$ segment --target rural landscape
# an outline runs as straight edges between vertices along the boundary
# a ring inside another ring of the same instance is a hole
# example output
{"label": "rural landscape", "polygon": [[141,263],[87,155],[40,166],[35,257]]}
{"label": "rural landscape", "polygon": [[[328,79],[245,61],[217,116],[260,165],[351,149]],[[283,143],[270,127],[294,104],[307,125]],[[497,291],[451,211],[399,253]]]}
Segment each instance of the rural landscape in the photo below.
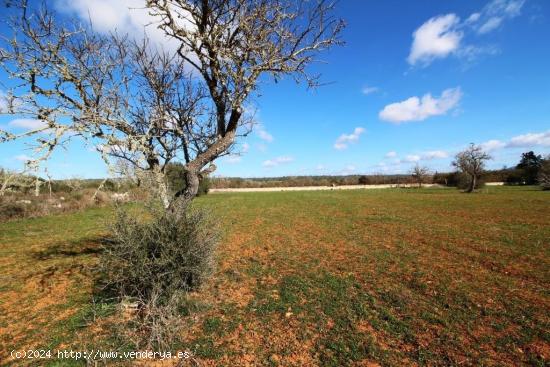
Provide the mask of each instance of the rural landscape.
{"label": "rural landscape", "polygon": [[550,4],[542,0],[513,0],[400,2],[300,0],[11,0],[1,2],[0,47],[0,366],[546,366],[550,364],[550,77],[550,49],[533,47],[550,35]]}

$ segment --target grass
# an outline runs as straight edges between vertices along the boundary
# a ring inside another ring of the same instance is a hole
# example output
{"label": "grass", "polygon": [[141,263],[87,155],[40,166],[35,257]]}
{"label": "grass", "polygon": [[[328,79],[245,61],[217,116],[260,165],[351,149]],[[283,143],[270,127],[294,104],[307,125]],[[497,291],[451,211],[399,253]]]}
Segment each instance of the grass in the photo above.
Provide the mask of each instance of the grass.
{"label": "grass", "polygon": [[[193,352],[198,359],[213,365],[307,366],[500,365],[548,366],[550,355],[550,193],[527,187],[493,187],[471,195],[445,189],[370,190],[215,194],[199,198],[197,203],[215,210],[226,230],[219,252],[219,269],[210,283],[193,297],[196,302],[182,332],[181,349]],[[104,207],[79,213],[0,223],[0,345],[0,361],[6,360],[8,350],[36,347],[67,349],[131,349],[130,343],[116,332],[117,320],[111,303],[96,296],[94,285],[98,243],[105,234],[103,223],[112,213]]]}

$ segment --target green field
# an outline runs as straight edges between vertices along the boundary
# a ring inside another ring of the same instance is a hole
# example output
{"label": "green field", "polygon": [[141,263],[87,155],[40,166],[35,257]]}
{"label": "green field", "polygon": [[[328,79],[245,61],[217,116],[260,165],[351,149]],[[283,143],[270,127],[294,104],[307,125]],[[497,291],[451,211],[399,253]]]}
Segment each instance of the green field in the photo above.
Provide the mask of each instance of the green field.
{"label": "green field", "polygon": [[[214,209],[225,231],[218,253],[219,265],[216,275],[200,292],[192,295],[178,349],[191,351],[202,365],[321,366],[486,365],[490,366],[549,365],[550,352],[550,194],[533,187],[493,187],[471,195],[450,189],[416,189],[214,194],[199,198],[198,204]],[[9,350],[29,348],[92,349],[131,349],[131,343],[116,332],[119,319],[112,304],[97,294],[95,269],[100,243],[113,210],[105,208],[70,214],[0,223],[0,361],[10,364]],[[26,361],[18,364],[48,365],[48,361]],[[67,361],[51,360],[50,365],[72,365]]]}

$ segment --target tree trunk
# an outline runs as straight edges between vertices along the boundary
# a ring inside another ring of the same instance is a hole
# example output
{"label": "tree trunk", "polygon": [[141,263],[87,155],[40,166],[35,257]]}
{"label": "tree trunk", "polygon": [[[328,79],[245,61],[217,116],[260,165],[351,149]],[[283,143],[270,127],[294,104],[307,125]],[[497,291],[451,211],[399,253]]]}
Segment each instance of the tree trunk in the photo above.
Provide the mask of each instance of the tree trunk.
{"label": "tree trunk", "polygon": [[163,173],[159,172],[154,172],[159,196],[162,202],[165,209],[169,209],[170,206],[172,201],[170,197],[170,195],[166,179]]}
{"label": "tree trunk", "polygon": [[476,183],[477,179],[476,175],[472,175],[471,177],[471,181],[469,187],[467,191],[469,193],[473,192],[476,186]]}
{"label": "tree trunk", "polygon": [[34,196],[37,197],[39,196],[40,192],[40,188],[41,184],[40,180],[36,179],[35,184],[35,191]]}
{"label": "tree trunk", "polygon": [[168,212],[180,219],[189,205],[196,196],[199,190],[200,178],[197,172],[188,170],[185,174],[185,178],[186,186],[183,190],[175,195],[172,199],[169,204],[166,208]]}

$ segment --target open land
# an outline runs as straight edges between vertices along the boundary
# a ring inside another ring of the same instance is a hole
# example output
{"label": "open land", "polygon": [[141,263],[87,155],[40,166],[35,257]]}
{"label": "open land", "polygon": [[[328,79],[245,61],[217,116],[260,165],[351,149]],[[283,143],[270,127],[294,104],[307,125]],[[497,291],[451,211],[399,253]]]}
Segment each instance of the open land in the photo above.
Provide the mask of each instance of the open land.
{"label": "open land", "polygon": [[[219,248],[217,273],[202,290],[190,296],[189,308],[182,314],[186,324],[176,349],[191,351],[196,361],[205,366],[335,366],[484,365],[491,366],[548,365],[550,353],[550,194],[533,187],[491,187],[472,195],[445,188],[251,193],[229,193],[198,198],[196,204],[211,208],[222,223],[225,234]],[[96,274],[100,242],[108,234],[104,225],[114,213],[110,207],[89,209],[80,212],[0,223],[0,363],[24,365],[85,365],[84,361],[9,360],[9,350],[29,348],[131,350],[131,341],[116,333],[120,317],[111,302],[97,293]]]}

